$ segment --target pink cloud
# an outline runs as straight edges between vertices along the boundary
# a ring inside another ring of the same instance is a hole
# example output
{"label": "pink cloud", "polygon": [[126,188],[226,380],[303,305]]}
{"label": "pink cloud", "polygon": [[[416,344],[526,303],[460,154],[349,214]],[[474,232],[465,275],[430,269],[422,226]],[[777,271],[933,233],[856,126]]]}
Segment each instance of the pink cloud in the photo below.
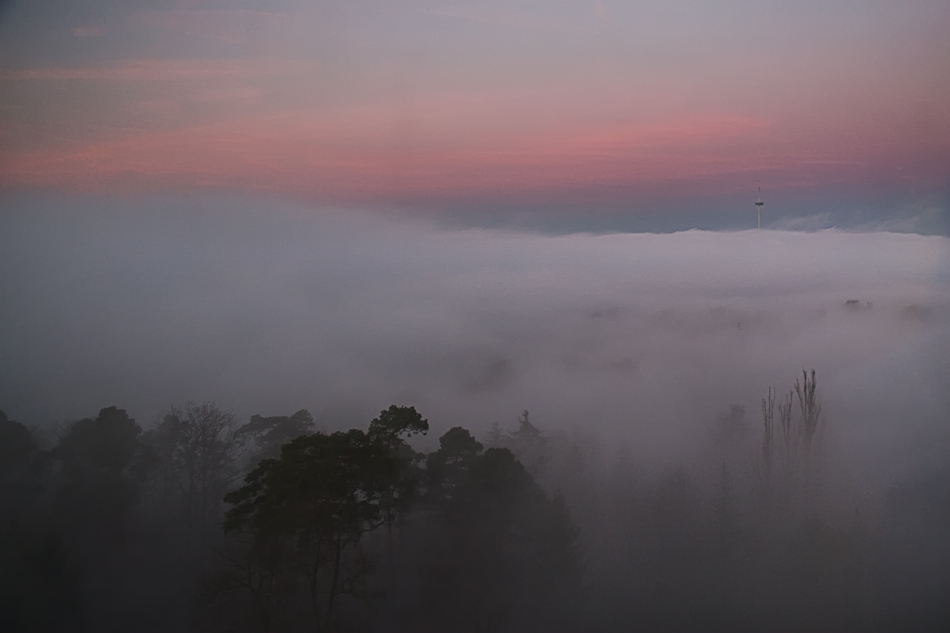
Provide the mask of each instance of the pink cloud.
{"label": "pink cloud", "polygon": [[[134,134],[113,143],[90,145],[78,149],[38,150],[20,156],[4,168],[6,183],[93,189],[175,183],[184,187],[235,186],[247,189],[307,193],[340,198],[374,198],[398,195],[490,195],[502,192],[530,192],[550,189],[685,179],[757,168],[745,148],[769,128],[761,120],[726,116],[707,116],[640,124],[627,124],[553,133],[549,130],[514,136],[496,133],[486,137],[473,130],[452,139],[438,133],[401,136],[386,110],[346,109],[331,113],[303,111],[172,132]],[[730,142],[738,145],[734,150],[723,150]]]}
{"label": "pink cloud", "polygon": [[[873,173],[896,173],[896,165],[907,164],[910,179],[934,167],[920,164],[918,140],[893,135],[886,129],[870,136],[864,128],[827,129],[729,112],[645,111],[624,115],[621,108],[602,113],[588,102],[526,88],[507,92],[449,92],[366,100],[320,109],[310,106],[291,111],[269,111],[264,107],[244,111],[206,126],[189,121],[183,97],[147,96],[129,106],[163,119],[166,130],[114,131],[109,142],[71,142],[43,148],[26,145],[0,153],[0,182],[7,185],[88,189],[196,188],[207,187],[309,194],[338,199],[384,199],[395,196],[491,196],[503,194],[548,195],[563,190],[681,182],[699,183],[708,190],[725,191],[738,179],[750,180],[767,173],[774,186],[796,186],[861,179]],[[204,62],[133,62],[95,69],[24,71],[40,78],[113,78],[117,80],[182,80],[176,91],[192,102],[252,104],[268,96],[243,78],[291,71],[269,60]],[[946,155],[946,144],[936,144],[937,155]]]}

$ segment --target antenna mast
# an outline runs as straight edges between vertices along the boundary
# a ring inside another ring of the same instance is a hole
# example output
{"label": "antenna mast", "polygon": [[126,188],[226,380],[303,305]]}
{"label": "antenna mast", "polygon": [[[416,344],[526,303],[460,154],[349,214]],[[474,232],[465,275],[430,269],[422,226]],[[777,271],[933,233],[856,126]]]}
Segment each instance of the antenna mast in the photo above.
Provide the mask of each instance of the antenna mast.
{"label": "antenna mast", "polygon": [[764,203],[761,198],[761,184],[758,187],[758,194],[757,199],[755,203],[757,214],[757,228],[760,229],[761,227],[761,210],[764,205]]}

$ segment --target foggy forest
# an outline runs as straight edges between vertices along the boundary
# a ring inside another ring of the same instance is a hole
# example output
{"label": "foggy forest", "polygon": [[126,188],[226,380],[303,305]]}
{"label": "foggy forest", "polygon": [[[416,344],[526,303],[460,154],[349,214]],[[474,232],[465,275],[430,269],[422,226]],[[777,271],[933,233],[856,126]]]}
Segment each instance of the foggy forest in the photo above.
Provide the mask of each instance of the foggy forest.
{"label": "foggy forest", "polygon": [[209,402],[172,406],[157,425],[145,431],[123,409],[111,406],[63,428],[55,443],[44,442],[23,425],[0,414],[3,497],[3,624],[5,630],[182,630],[275,631],[386,630],[503,631],[627,630],[631,622],[647,630],[939,630],[946,622],[947,470],[893,487],[873,509],[842,490],[822,449],[823,421],[816,373],[804,371],[788,393],[769,390],[762,402],[761,424],[747,420],[744,406],[734,405],[714,418],[701,468],[671,467],[649,474],[624,457],[602,470],[584,440],[539,429],[524,410],[512,431],[493,424],[481,442],[460,425],[444,432],[435,451],[418,453],[409,442],[430,427],[414,407],[392,405],[363,428],[323,432],[307,410],[237,422],[233,414]]}
{"label": "foggy forest", "polygon": [[[3,365],[2,469],[4,630],[175,631],[607,631],[776,630],[795,631],[942,630],[950,576],[950,472],[947,468],[947,304],[920,280],[947,238],[878,233],[692,232],[663,235],[548,236],[391,223],[373,216],[304,218],[296,214],[220,216],[193,208],[110,220],[91,230],[73,215],[27,213],[8,223],[3,255],[29,273],[5,280],[8,351],[21,360]],[[821,274],[844,251],[855,265]],[[685,241],[698,256],[688,263],[679,254]]]}
{"label": "foggy forest", "polygon": [[950,629],[950,1],[927,0],[0,0],[0,633],[935,633]]}

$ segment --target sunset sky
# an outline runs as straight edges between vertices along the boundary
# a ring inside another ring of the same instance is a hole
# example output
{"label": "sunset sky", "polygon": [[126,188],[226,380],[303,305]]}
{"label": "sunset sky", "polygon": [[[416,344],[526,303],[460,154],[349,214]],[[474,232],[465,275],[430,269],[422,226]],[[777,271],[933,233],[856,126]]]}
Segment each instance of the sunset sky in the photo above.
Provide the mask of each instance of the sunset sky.
{"label": "sunset sky", "polygon": [[35,0],[3,3],[0,21],[0,194],[8,200],[26,195],[243,195],[288,197],[320,204],[413,207],[443,214],[516,213],[519,209],[550,217],[618,214],[637,218],[671,216],[669,227],[715,226],[747,221],[759,182],[767,198],[768,222],[808,228],[807,218],[831,212],[906,228],[946,232],[950,181],[950,6],[946,0],[749,2],[623,2],[607,0],[442,1],[152,0]]}

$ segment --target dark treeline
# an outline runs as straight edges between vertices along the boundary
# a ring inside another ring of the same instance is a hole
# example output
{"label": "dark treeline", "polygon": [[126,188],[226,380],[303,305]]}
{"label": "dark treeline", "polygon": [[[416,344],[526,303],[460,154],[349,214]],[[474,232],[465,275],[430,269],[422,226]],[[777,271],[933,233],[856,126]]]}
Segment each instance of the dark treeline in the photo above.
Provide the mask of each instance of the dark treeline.
{"label": "dark treeline", "polygon": [[950,570],[950,479],[946,471],[910,479],[869,500],[850,493],[833,466],[836,457],[823,440],[825,423],[813,373],[803,375],[788,392],[763,398],[760,423],[752,424],[739,404],[713,418],[702,455],[678,467],[644,470],[617,441],[608,453],[584,434],[540,430],[524,411],[513,430],[496,424],[481,438],[458,426],[440,436],[437,451],[415,451],[412,437],[429,432],[428,422],[412,407],[391,406],[364,428],[321,432],[307,410],[275,417],[252,416],[245,424],[211,402],[174,407],[145,432],[123,409],[112,407],[62,428],[55,439],[0,415],[0,631],[627,631],[760,630],[785,631],[947,630]]}

